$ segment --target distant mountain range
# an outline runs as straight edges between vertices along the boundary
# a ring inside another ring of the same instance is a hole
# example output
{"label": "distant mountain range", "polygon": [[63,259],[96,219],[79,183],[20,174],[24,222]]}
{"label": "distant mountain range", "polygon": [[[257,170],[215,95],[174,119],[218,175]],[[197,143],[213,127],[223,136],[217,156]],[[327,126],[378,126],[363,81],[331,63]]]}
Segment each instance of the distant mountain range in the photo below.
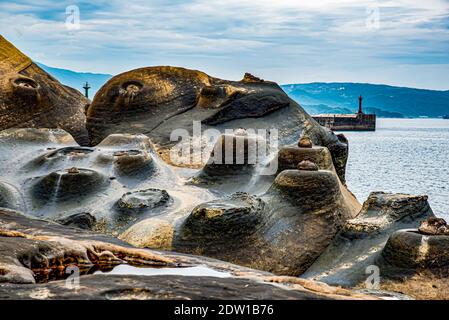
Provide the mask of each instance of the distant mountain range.
{"label": "distant mountain range", "polygon": [[308,83],[306,84],[290,84],[281,86],[286,93],[292,98],[301,104],[310,114],[331,113],[353,113],[357,111],[358,107],[358,96],[362,94],[363,98],[364,113],[375,113],[380,117],[439,117],[449,114],[449,91],[443,91],[398,87],[385,85],[356,83]]}
{"label": "distant mountain range", "polygon": [[62,83],[78,90],[84,94],[84,90],[83,87],[86,82],[88,82],[91,88],[89,91],[89,98],[92,99],[97,91],[113,76],[109,74],[101,74],[82,72],[77,72],[69,70],[50,67],[45,65],[41,63],[36,62],[40,67],[57,79]]}
{"label": "distant mountain range", "polygon": [[[281,86],[288,95],[302,105],[309,114],[336,113],[355,113],[358,108],[358,96],[362,94],[365,113],[375,113],[380,117],[398,118],[403,117],[441,117],[449,114],[449,91],[443,91],[407,88],[384,85],[357,83],[308,83],[304,84],[289,84]],[[42,68],[63,83],[84,93],[83,86],[86,81],[92,87],[89,91],[89,98],[93,98],[95,94],[113,75],[107,74],[84,73],[50,67],[37,62],[37,64]]]}

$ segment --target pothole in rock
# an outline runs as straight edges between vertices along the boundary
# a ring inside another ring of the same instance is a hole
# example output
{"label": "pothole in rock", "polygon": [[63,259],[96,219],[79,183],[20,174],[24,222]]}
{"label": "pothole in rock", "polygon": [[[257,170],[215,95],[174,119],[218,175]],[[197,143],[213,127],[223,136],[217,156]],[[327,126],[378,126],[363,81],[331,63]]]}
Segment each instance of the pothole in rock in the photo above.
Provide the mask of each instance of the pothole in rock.
{"label": "pothole in rock", "polygon": [[114,228],[119,229],[123,231],[138,220],[146,216],[150,215],[152,216],[161,214],[173,200],[165,190],[153,188],[124,193],[114,206],[114,212],[111,217],[112,217]]}
{"label": "pothole in rock", "polygon": [[168,193],[164,190],[152,188],[131,192],[126,193],[119,199],[117,203],[117,207],[120,211],[131,212],[142,211],[158,207],[167,204],[171,199]]}

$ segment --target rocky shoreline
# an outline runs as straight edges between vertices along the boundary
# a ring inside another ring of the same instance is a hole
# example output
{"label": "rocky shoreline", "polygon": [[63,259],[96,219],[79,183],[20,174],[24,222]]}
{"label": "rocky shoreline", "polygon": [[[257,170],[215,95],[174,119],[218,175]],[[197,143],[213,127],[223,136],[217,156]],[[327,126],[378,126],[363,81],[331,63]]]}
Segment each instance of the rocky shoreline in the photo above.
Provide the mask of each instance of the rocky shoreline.
{"label": "rocky shoreline", "polygon": [[[350,144],[343,135],[336,135],[318,124],[275,83],[246,74],[241,81],[222,80],[198,71],[172,67],[153,67],[137,69],[115,76],[102,87],[91,103],[75,90],[64,86],[41,69],[10,43],[0,36],[0,177],[0,299],[378,299],[447,299],[449,229],[443,220],[435,218],[426,196],[373,192],[362,206],[346,186],[345,173]],[[151,276],[112,273],[120,265],[147,268],[178,269],[180,274]],[[273,136],[251,135],[250,130],[276,130],[278,145],[263,158],[253,161],[254,148],[265,147]],[[199,147],[203,155],[199,161],[175,163],[172,152],[175,146],[183,150]],[[198,266],[227,273],[226,277],[183,275],[182,269]],[[67,267],[79,268],[81,291],[67,288]],[[216,132],[215,139],[195,138],[195,121],[203,132]],[[173,138],[174,129],[190,137],[183,144]],[[230,162],[226,151],[233,150]]]}

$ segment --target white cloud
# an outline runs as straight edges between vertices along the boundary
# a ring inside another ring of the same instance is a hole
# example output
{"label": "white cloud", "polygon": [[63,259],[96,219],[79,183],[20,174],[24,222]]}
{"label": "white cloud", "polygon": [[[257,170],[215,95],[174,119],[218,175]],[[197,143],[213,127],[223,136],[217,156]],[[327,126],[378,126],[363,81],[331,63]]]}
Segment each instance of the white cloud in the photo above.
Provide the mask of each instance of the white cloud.
{"label": "white cloud", "polygon": [[[78,70],[115,73],[146,65],[179,65],[201,69],[216,76],[239,79],[245,70],[281,82],[331,81],[339,76],[348,81],[363,81],[369,72],[376,81],[391,83],[411,82],[407,77],[417,70],[436,70],[435,65],[441,65],[447,71],[449,46],[449,2],[441,0],[418,1],[414,0],[313,0],[230,0],[226,1],[206,0],[165,2],[161,0],[151,1],[136,0],[131,3],[116,0],[91,3],[79,1],[81,13],[81,29],[69,31],[65,27],[65,8],[71,1],[35,1],[17,1],[13,4],[0,3],[0,29],[4,35],[32,57],[50,65]],[[379,5],[379,29],[366,28],[367,6]],[[430,86],[436,88],[449,88],[449,80],[437,72],[434,82],[416,80],[416,86]],[[389,70],[398,70],[396,76]]]}

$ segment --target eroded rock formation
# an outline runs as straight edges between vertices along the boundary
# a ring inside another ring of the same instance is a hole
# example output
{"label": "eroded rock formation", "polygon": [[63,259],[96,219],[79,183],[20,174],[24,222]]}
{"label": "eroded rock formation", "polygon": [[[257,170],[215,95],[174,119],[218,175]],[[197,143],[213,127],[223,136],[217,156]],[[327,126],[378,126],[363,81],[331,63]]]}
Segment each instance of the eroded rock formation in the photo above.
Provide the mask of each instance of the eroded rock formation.
{"label": "eroded rock formation", "polygon": [[449,236],[445,235],[429,235],[423,234],[415,229],[406,229],[397,231],[390,236],[382,252],[382,257],[390,264],[394,266],[406,269],[418,270],[436,268],[449,267],[449,256],[448,252],[449,246]]}
{"label": "eroded rock formation", "polygon": [[87,124],[92,144],[97,144],[111,133],[128,133],[148,135],[164,160],[171,163],[169,150],[177,141],[170,141],[170,135],[174,129],[183,129],[192,133],[192,121],[201,121],[202,129],[215,128],[223,133],[225,129],[250,128],[255,130],[275,128],[279,130],[280,144],[294,143],[305,129],[315,144],[329,147],[339,176],[344,184],[344,169],[347,158],[347,141],[334,135],[319,125],[295,102],[288,97],[277,84],[248,75],[241,81],[228,81],[212,77],[199,71],[167,66],[142,68],[126,72],[116,76],[103,86],[96,95],[87,113]]}
{"label": "eroded rock formation", "polygon": [[[271,162],[261,164],[249,162],[253,147],[263,141],[244,132],[228,136],[233,152],[242,148],[243,161],[239,164],[234,156],[230,164],[226,163],[226,153],[222,152],[219,163],[208,163],[202,170],[188,169],[173,171],[160,159],[148,137],[143,135],[113,134],[94,147],[81,147],[67,134],[59,130],[39,129],[10,129],[0,132],[0,161],[5,165],[0,168],[3,176],[9,177],[8,186],[13,189],[22,186],[22,191],[8,197],[5,207],[15,209],[19,200],[23,200],[28,214],[69,225],[80,226],[115,235],[136,246],[157,248],[205,255],[281,274],[298,275],[305,271],[327,246],[346,220],[352,218],[358,213],[360,206],[355,198],[339,180],[328,148],[319,146],[307,147],[290,146],[281,148],[272,160],[278,163],[271,174],[261,175],[260,166],[270,166]],[[93,221],[80,221],[80,212],[90,213]],[[218,141],[214,152],[222,150],[224,135]],[[310,170],[297,165],[306,163],[313,164],[314,170]],[[20,155],[12,160],[8,154]]]}
{"label": "eroded rock formation", "polygon": [[72,214],[61,218],[55,221],[58,223],[62,224],[62,225],[78,227],[79,228],[89,230],[93,229],[93,228],[96,223],[96,218],[89,213],[80,213],[76,214]]}
{"label": "eroded rock formation", "polygon": [[[271,274],[209,259],[178,254],[169,254],[152,250],[137,249],[112,238],[39,220],[31,219],[15,211],[0,209],[0,299],[151,299],[231,299],[235,298],[260,299],[268,297],[272,299],[377,299],[376,297],[326,285],[322,283],[286,277],[278,277]],[[132,265],[138,267],[179,268],[181,275],[183,269],[200,265],[206,266],[213,272],[211,276],[170,276],[156,275],[152,276],[119,274],[108,275],[107,271],[118,265]],[[65,280],[67,267],[77,265],[80,269],[83,290],[68,288]],[[104,270],[104,275],[89,274],[96,270]]]}
{"label": "eroded rock formation", "polygon": [[[158,189],[147,187],[160,185],[163,180],[167,186],[174,185],[176,181],[172,172],[159,160],[154,160],[150,141],[147,136],[123,135],[111,135],[95,148],[81,147],[65,131],[54,129],[9,129],[0,132],[0,170],[3,181],[0,181],[0,207],[21,210],[31,215],[72,225],[80,224],[86,227],[106,232],[118,232],[147,215],[155,214],[159,207],[163,210],[167,209],[161,205],[170,203],[167,191],[160,191],[159,197],[151,192]],[[80,221],[82,212],[91,214],[94,219],[90,221]],[[140,189],[139,186],[148,186]]]}
{"label": "eroded rock formation", "polygon": [[[368,298],[374,297],[331,286],[314,280],[350,287],[362,287],[368,267],[377,266],[385,280],[380,287],[419,296],[409,279],[430,283],[438,279],[449,288],[448,228],[445,222],[433,216],[426,197],[373,192],[362,208],[345,184],[348,140],[320,126],[276,84],[247,73],[241,81],[228,81],[212,77],[200,71],[174,67],[152,67],[133,70],[116,76],[102,87],[91,104],[77,91],[60,84],[0,36],[0,211],[0,212],[0,298],[87,298],[110,299],[145,298],[261,298],[261,290],[273,299]],[[124,265],[179,268],[205,265],[214,272],[224,272],[226,276],[174,277],[115,274],[100,277],[92,271],[108,272]],[[176,163],[171,152],[174,145],[189,149],[212,150],[208,161],[201,156],[199,162]],[[84,278],[82,293],[64,290],[64,273],[70,264],[77,264]],[[172,135],[174,128],[186,133],[190,137],[180,145]],[[251,133],[259,129],[278,129],[276,134],[265,136]],[[200,130],[215,134],[196,137],[194,121],[200,123]],[[278,134],[280,145],[267,148],[267,141]],[[172,253],[134,248],[130,246],[177,251]],[[437,286],[425,293],[438,298],[439,291]],[[262,158],[259,153],[260,146],[267,149]],[[232,263],[266,271],[256,271]],[[31,215],[48,221],[30,219]]]}
{"label": "eroded rock formation", "polygon": [[[275,171],[272,175],[257,183],[259,188],[261,184],[266,184],[266,192],[259,196],[239,192],[196,206],[189,215],[181,220],[171,220],[161,216],[150,218],[134,225],[119,237],[135,245],[203,255],[258,269],[285,275],[299,275],[305,271],[326,248],[346,220],[355,217],[360,208],[357,201],[341,183],[335,171],[329,151],[323,147],[307,148],[291,147],[281,149],[277,158],[279,174]],[[237,184],[243,188],[255,169],[255,165],[250,166],[244,161],[240,164],[228,164],[220,162],[205,165],[197,178],[201,180],[200,185],[210,187],[219,180],[220,184],[216,190],[227,191]],[[231,148],[235,150],[239,139],[244,140],[240,145],[243,149],[242,154],[247,155],[251,137],[238,135],[231,137],[222,136],[217,143],[219,151],[225,138],[229,138]],[[316,164],[306,159],[316,160]],[[217,157],[213,152],[211,157]]]}
{"label": "eroded rock formation", "polygon": [[385,274],[382,284],[382,289],[399,291],[418,299],[448,299],[449,279],[449,236],[447,232],[447,225],[443,219],[434,217],[430,217],[424,220],[419,228],[402,229],[395,232],[390,236],[384,248],[378,261]]}
{"label": "eroded rock formation", "polygon": [[382,267],[382,251],[390,235],[398,230],[418,227],[420,223],[429,217],[433,217],[433,213],[427,201],[427,196],[416,196],[401,194],[393,194],[381,192],[373,192],[365,202],[360,213],[356,218],[348,220],[329,246],[309,269],[301,277],[319,280],[331,284],[352,287],[359,285],[364,286],[364,282],[370,274],[367,267],[372,266],[380,267],[380,276],[384,277],[389,272],[387,268]]}
{"label": "eroded rock formation", "polygon": [[85,109],[89,102],[81,93],[74,89],[63,85],[54,78],[44,71],[4,38],[0,35],[0,130],[11,128],[61,128],[68,132],[81,144],[86,145],[90,143],[85,125]]}
{"label": "eroded rock formation", "polygon": [[445,220],[441,218],[431,217],[421,223],[419,230],[420,233],[426,235],[449,235],[449,226]]}

